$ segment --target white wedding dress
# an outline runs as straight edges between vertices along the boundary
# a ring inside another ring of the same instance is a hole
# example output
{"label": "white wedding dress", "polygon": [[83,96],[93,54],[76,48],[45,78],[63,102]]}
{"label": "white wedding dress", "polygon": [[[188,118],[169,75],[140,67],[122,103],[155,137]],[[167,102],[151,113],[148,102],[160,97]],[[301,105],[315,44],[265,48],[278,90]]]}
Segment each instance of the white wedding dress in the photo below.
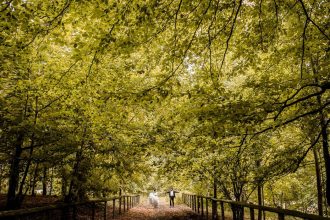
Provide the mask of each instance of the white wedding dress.
{"label": "white wedding dress", "polygon": [[159,200],[157,192],[151,192],[149,195],[149,202],[152,206],[153,205],[154,208],[158,208]]}

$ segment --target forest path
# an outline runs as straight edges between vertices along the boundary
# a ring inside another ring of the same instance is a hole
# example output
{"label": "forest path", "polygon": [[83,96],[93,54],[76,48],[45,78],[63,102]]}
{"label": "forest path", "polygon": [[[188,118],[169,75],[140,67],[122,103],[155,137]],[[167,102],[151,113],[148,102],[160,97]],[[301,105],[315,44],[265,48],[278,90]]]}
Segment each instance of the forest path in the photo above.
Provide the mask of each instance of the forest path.
{"label": "forest path", "polygon": [[189,207],[183,204],[175,205],[175,208],[169,207],[169,203],[164,199],[166,198],[160,198],[159,201],[159,206],[156,208],[149,204],[147,199],[135,207],[130,209],[128,212],[121,216],[119,216],[114,219],[121,220],[195,220],[199,219],[197,214],[192,211]]}

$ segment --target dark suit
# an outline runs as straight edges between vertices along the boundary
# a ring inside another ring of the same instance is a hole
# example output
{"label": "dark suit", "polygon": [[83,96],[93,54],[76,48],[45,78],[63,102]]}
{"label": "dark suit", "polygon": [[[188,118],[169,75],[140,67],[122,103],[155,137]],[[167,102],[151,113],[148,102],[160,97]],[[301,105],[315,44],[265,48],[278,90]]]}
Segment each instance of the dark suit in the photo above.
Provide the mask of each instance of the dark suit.
{"label": "dark suit", "polygon": [[178,193],[178,191],[171,190],[167,192],[169,194],[170,202],[170,207],[174,207],[174,203],[175,193]]}

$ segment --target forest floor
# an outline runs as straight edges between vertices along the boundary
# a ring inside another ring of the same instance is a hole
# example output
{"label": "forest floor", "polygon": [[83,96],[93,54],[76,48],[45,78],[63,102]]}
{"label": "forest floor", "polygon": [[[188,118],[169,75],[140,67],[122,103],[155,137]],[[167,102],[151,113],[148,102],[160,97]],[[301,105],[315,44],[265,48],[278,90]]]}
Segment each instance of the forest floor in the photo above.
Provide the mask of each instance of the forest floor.
{"label": "forest floor", "polygon": [[140,204],[133,208],[123,215],[116,218],[116,220],[195,220],[199,219],[197,214],[193,212],[190,208],[183,204],[179,204],[174,207],[175,208],[169,207],[169,203],[164,198],[160,198],[159,205],[156,209],[151,205],[149,204],[147,200],[141,202]]}
{"label": "forest floor", "polygon": [[[30,196],[26,195],[28,196],[25,196],[24,201],[22,205],[22,208],[29,208],[43,206],[51,205],[56,203],[59,202],[59,198],[55,196],[41,196],[43,195]],[[5,210],[6,200],[7,198],[5,194],[0,194],[0,211],[3,210]]]}

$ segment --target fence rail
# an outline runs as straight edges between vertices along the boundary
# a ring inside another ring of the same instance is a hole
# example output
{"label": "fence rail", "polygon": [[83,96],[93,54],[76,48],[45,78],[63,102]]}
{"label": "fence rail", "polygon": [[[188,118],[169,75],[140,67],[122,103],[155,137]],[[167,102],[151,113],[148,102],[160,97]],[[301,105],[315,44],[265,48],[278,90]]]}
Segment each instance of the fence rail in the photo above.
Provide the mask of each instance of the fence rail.
{"label": "fence rail", "polygon": [[100,220],[113,219],[117,216],[127,211],[131,208],[137,205],[140,201],[140,196],[138,195],[131,196],[127,195],[122,196],[109,198],[97,200],[93,200],[84,202],[70,203],[62,203],[48,206],[32,208],[15,210],[3,211],[0,212],[0,220],[45,220],[78,220],[82,219],[87,220]]}
{"label": "fence rail", "polygon": [[[219,220],[217,219],[226,220],[225,211],[225,204],[229,204],[233,212],[235,209],[240,211],[240,217],[233,215],[227,218],[230,219],[245,219],[247,216],[244,215],[244,209],[248,209],[249,213],[249,219],[253,220],[257,219],[255,215],[256,214],[255,209],[259,212],[269,212],[277,214],[277,220],[284,220],[286,216],[297,217],[302,219],[319,220],[330,220],[330,217],[324,217],[317,215],[309,214],[293,210],[256,205],[251,203],[238,202],[229,200],[217,199],[210,197],[188,194],[182,194],[183,202],[187,205],[194,211],[200,215],[202,219]],[[218,213],[220,207],[220,217]]]}

